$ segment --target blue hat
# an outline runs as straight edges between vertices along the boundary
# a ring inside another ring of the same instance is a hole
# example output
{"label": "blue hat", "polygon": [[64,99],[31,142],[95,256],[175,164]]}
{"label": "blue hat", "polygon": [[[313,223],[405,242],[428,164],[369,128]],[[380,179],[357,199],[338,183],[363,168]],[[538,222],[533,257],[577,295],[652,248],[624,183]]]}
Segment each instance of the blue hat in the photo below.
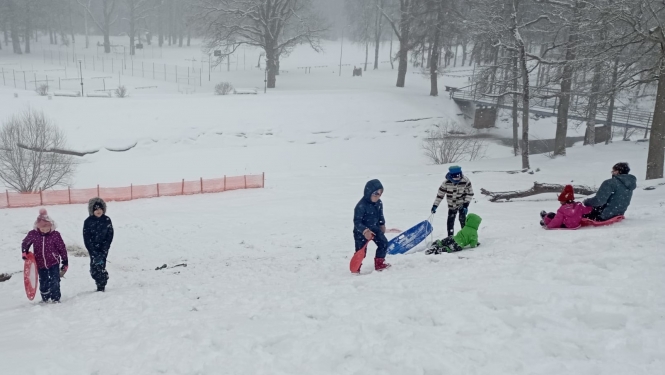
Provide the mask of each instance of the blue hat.
{"label": "blue hat", "polygon": [[451,174],[455,174],[462,173],[462,168],[460,166],[454,165],[449,167],[449,173]]}

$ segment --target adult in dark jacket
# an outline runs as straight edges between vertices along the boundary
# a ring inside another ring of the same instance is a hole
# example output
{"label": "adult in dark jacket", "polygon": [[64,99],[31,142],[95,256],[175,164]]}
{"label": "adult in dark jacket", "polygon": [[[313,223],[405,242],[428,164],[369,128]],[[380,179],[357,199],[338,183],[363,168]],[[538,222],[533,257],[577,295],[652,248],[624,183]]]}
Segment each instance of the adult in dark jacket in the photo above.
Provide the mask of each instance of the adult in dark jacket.
{"label": "adult in dark jacket", "polygon": [[630,170],[628,163],[621,162],[614,165],[612,172],[612,178],[603,182],[595,196],[582,201],[585,206],[593,207],[593,211],[584,217],[597,221],[605,221],[617,216],[624,214],[629,206],[632,198],[633,192],[636,188],[636,176],[629,174]]}
{"label": "adult in dark jacket", "polygon": [[354,229],[353,231],[356,251],[360,250],[366,245],[368,241],[372,240],[376,243],[377,247],[375,259],[375,269],[379,271],[391,266],[385,262],[385,258],[387,251],[388,241],[385,235],[385,219],[383,213],[383,206],[380,198],[383,192],[383,187],[380,181],[375,179],[367,182],[364,189],[364,196],[357,204],[354,211]]}
{"label": "adult in dark jacket", "polygon": [[90,274],[95,281],[97,286],[97,291],[104,291],[109,277],[106,267],[107,256],[113,239],[114,233],[111,219],[106,214],[106,203],[99,197],[90,199],[88,206],[89,217],[85,220],[83,230],[84,243],[90,255]]}

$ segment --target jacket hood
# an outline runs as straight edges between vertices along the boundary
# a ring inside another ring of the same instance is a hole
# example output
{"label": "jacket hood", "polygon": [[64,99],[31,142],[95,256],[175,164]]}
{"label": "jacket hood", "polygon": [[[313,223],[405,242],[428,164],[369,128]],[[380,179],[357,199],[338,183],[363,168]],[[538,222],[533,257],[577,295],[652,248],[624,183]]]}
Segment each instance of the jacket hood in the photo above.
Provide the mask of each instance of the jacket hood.
{"label": "jacket hood", "polygon": [[618,175],[612,176],[619,181],[622,184],[629,190],[632,191],[636,189],[636,178],[634,175],[628,174],[620,174]]}
{"label": "jacket hood", "polygon": [[364,189],[364,199],[371,201],[371,194],[376,191],[380,189],[383,189],[383,185],[381,183],[378,179],[374,179],[367,182]]}
{"label": "jacket hood", "polygon": [[106,214],[107,208],[106,204],[102,198],[96,197],[89,200],[88,207],[89,216],[93,216],[94,215],[93,208],[96,204],[100,204],[104,213],[105,214]]}
{"label": "jacket hood", "polygon": [[467,216],[465,226],[468,226],[476,230],[478,230],[481,223],[482,222],[482,218],[476,214],[472,213],[471,213]]}

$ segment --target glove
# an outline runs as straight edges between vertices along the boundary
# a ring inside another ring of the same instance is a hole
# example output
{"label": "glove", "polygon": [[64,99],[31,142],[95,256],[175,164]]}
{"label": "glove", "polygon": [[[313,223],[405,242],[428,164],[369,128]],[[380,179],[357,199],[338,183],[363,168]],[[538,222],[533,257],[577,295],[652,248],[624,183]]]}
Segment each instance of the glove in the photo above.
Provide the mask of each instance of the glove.
{"label": "glove", "polygon": [[431,211],[432,214],[435,214],[437,210],[438,207],[435,205],[433,205]]}
{"label": "glove", "polygon": [[28,252],[22,252],[22,258],[23,260],[27,260],[27,256]]}
{"label": "glove", "polygon": [[61,279],[64,276],[68,269],[68,265],[63,265],[61,269],[59,275]]}
{"label": "glove", "polygon": [[460,210],[461,213],[465,215],[469,212],[468,211],[469,204],[467,203],[466,202]]}

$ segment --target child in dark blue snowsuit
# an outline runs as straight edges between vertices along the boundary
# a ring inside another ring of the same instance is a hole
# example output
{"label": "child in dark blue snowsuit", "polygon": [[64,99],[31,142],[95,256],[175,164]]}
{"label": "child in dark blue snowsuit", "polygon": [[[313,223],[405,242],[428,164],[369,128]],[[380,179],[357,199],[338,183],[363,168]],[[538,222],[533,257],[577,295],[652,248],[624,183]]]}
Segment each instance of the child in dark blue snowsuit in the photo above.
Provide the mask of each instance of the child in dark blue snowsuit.
{"label": "child in dark blue snowsuit", "polygon": [[375,262],[375,269],[379,271],[391,266],[385,262],[385,258],[387,251],[388,241],[385,235],[385,219],[383,213],[383,206],[380,198],[383,192],[383,187],[380,181],[375,179],[366,183],[364,190],[364,196],[357,204],[354,211],[354,232],[353,230],[356,251],[361,249],[372,239],[378,247],[376,251]]}

